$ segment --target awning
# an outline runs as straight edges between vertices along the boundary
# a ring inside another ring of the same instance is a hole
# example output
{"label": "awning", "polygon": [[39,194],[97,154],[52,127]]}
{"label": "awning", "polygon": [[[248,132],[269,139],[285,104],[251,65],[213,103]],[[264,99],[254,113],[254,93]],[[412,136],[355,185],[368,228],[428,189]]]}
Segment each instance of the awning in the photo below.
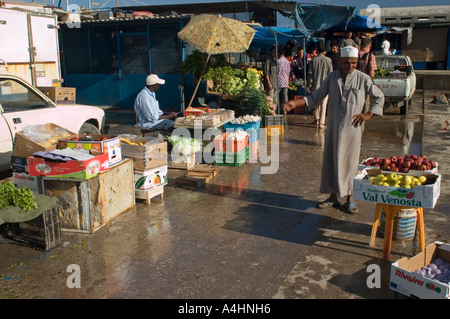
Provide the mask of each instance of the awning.
{"label": "awning", "polygon": [[294,28],[284,27],[253,27],[256,31],[252,43],[263,44],[275,44],[275,42],[281,43],[285,43],[293,38],[299,39],[305,36],[300,30]]}
{"label": "awning", "polygon": [[348,22],[344,21],[327,29],[327,31],[347,31],[362,32],[367,31],[377,32],[386,30],[386,28],[365,16],[358,15],[354,15]]}

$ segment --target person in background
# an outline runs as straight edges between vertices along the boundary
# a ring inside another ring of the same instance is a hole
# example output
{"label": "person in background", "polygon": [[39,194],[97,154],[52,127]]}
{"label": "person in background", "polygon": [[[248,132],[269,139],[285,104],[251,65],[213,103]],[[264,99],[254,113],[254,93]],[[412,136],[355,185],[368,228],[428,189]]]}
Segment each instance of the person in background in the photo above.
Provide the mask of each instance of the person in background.
{"label": "person in background", "polygon": [[[293,100],[283,105],[283,112],[287,113],[297,107],[306,107],[306,111],[312,111],[325,96],[329,95],[327,126],[323,156],[320,188],[320,192],[324,194],[330,194],[327,199],[318,203],[316,208],[335,207],[340,207],[339,197],[346,196],[347,200],[343,207],[345,213],[353,214],[359,211],[353,199],[353,179],[357,175],[361,144],[361,124],[370,119],[374,114],[383,115],[384,96],[381,90],[375,85],[370,77],[356,69],[359,55],[357,48],[350,46],[341,49],[341,68],[330,73],[318,89],[307,96],[297,100]],[[371,107],[367,113],[362,112],[367,94],[372,97]]]}
{"label": "person in background", "polygon": [[338,42],[334,40],[330,42],[330,49],[327,53],[326,56],[330,58],[332,62],[333,68],[333,70],[338,70],[340,67],[340,58]]}
{"label": "person in background", "polygon": [[278,105],[278,96],[277,92],[278,82],[278,72],[276,52],[276,48],[277,47],[273,46],[270,51],[270,58],[265,61],[264,68],[264,76],[266,88],[266,93],[271,99],[274,105]]}
{"label": "person in background", "polygon": [[284,53],[285,52],[283,47],[278,48],[278,61],[277,59],[278,67],[278,82],[279,94],[280,106],[288,101],[288,97],[289,81],[291,71],[290,62],[285,58]]}
{"label": "person in background", "polygon": [[291,63],[291,77],[293,80],[295,85],[296,81],[297,83],[296,79],[301,80],[301,79],[305,79],[305,65],[304,67],[305,62],[304,49],[302,46],[299,46],[297,50],[297,54],[294,58]]}
{"label": "person in background", "polygon": [[352,36],[352,31],[347,31],[346,33],[345,31],[345,36],[340,42],[340,48],[347,47],[345,46],[350,46],[357,47],[357,44],[353,41]]}
{"label": "person in background", "polygon": [[359,59],[357,67],[357,69],[364,73],[368,75],[373,79],[376,71],[378,67],[377,66],[376,58],[375,57],[371,51],[372,45],[372,40],[369,38],[363,38],[361,42],[361,46],[359,52]]}
{"label": "person in background", "polygon": [[384,55],[389,55],[391,54],[390,49],[390,43],[387,39],[385,35],[384,37],[383,35],[382,40],[381,48]]}
{"label": "person in background", "polygon": [[[326,53],[324,44],[320,43],[317,48],[319,55],[312,60],[308,67],[307,86],[307,93],[310,93],[315,90],[319,88],[321,84],[325,79],[333,70],[332,62],[331,59],[325,56]],[[312,124],[318,125],[321,129],[325,128],[326,114],[328,100],[328,96],[326,96],[321,100],[319,101],[314,110],[315,121]]]}
{"label": "person in background", "polygon": [[357,48],[360,48],[362,38],[361,40],[361,38],[359,34],[359,33],[356,32],[353,37],[353,41],[355,42]]}
{"label": "person in background", "polygon": [[171,130],[174,125],[174,119],[176,118],[177,114],[173,112],[167,113],[163,113],[160,108],[158,100],[156,98],[156,92],[161,85],[165,83],[165,80],[161,79],[155,74],[150,74],[146,79],[146,85],[137,96],[135,100],[134,107],[137,117],[138,124],[140,128],[160,130]]}

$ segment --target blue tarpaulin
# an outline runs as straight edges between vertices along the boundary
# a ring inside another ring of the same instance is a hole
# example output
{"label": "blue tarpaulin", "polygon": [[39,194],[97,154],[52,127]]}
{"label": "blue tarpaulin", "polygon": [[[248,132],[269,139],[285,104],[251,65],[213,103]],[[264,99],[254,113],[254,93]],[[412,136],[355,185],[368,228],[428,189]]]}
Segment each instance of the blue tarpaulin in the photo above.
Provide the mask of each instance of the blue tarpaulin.
{"label": "blue tarpaulin", "polygon": [[354,15],[348,22],[342,22],[327,29],[327,31],[353,31],[357,32],[370,31],[375,32],[382,31],[386,30],[386,28],[365,16],[358,15]]}
{"label": "blue tarpaulin", "polygon": [[343,23],[345,25],[349,22],[354,14],[355,8],[356,7],[342,6],[322,5],[306,6],[297,3],[293,16],[295,24],[295,28],[300,30],[305,35],[309,37],[326,30],[332,27]]}
{"label": "blue tarpaulin", "polygon": [[273,44],[276,42],[281,43],[285,43],[289,40],[293,38],[299,39],[304,37],[304,34],[299,30],[294,28],[284,27],[253,27],[256,31],[253,39],[253,43],[268,44]]}

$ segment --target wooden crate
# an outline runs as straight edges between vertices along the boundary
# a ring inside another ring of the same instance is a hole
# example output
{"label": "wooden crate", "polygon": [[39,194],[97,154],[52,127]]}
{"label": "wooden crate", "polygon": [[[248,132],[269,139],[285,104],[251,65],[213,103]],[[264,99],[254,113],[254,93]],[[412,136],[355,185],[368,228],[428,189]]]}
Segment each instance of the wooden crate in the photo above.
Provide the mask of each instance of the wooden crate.
{"label": "wooden crate", "polygon": [[157,187],[147,190],[140,190],[136,189],[135,192],[136,199],[144,199],[147,205],[151,205],[151,199],[159,195],[160,195],[161,201],[163,201],[164,187],[164,185]]}
{"label": "wooden crate", "polygon": [[49,179],[43,178],[45,194],[49,196],[57,197],[60,208],[60,217],[61,227],[63,231],[71,231],[93,233],[113,219],[131,208],[135,206],[135,193],[133,175],[133,164],[132,159],[125,159],[121,162],[114,165],[107,171],[87,180]]}

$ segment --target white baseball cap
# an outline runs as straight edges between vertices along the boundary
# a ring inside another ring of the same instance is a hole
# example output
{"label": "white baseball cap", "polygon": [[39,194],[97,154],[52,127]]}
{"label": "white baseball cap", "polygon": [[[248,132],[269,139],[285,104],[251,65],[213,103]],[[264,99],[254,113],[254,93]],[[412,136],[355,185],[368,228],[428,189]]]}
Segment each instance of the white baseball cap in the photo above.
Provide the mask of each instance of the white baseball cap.
{"label": "white baseball cap", "polygon": [[146,81],[146,85],[164,84],[165,82],[165,80],[161,79],[155,74],[150,74],[152,75],[147,76]]}
{"label": "white baseball cap", "polygon": [[359,56],[359,52],[357,48],[352,46],[346,46],[341,49],[340,54],[341,58],[358,58]]}

